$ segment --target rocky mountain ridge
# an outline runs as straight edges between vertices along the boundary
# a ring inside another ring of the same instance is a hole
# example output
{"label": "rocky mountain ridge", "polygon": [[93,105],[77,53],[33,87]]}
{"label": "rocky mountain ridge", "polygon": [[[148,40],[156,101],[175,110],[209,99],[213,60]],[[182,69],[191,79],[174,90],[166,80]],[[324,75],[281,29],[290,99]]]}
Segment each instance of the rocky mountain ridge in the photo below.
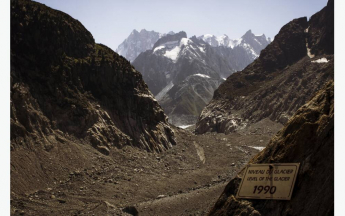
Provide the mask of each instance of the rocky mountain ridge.
{"label": "rocky mountain ridge", "polygon": [[214,35],[208,34],[199,36],[198,38],[204,41],[217,49],[231,64],[232,68],[238,71],[242,70],[249,64],[255,60],[260,54],[261,50],[265,48],[268,44],[272,43],[270,37],[266,38],[265,34],[257,35],[253,34],[251,30],[249,30],[240,38],[235,40],[231,39],[225,34],[218,37]]}
{"label": "rocky mountain ridge", "polygon": [[[306,17],[294,20],[282,27],[274,41],[261,51],[261,55],[251,64],[242,71],[232,75],[223,83],[219,87],[215,92],[212,100],[202,112],[198,121],[196,131],[198,133],[204,133],[208,131],[227,133],[240,129],[266,118],[284,124],[294,113],[297,109],[310,99],[310,97],[328,81],[333,79],[334,75],[334,67],[333,54],[334,38],[333,40],[334,31],[333,8],[332,3],[328,3],[328,6],[317,13],[308,21]],[[319,61],[324,58],[326,61]]]}
{"label": "rocky mountain ridge", "polygon": [[[137,58],[133,63],[137,70],[141,72],[145,81],[148,85],[150,90],[156,97],[169,117],[171,123],[178,125],[187,125],[194,124],[201,110],[210,100],[213,95],[214,89],[218,87],[229,75],[251,63],[259,55],[261,50],[266,47],[270,40],[266,39],[265,35],[256,36],[249,30],[241,39],[232,41],[226,36],[218,40],[215,36],[204,36],[188,38],[186,32],[181,32],[177,34],[164,36],[156,42],[152,49],[141,54]],[[198,83],[193,79],[184,80],[189,76],[201,73],[203,80],[199,79]],[[197,91],[195,87],[186,88],[186,83],[190,83],[190,80],[194,80],[192,86],[197,85]],[[211,39],[217,40],[215,45]],[[178,91],[178,95],[173,95]]]}
{"label": "rocky mountain ridge", "polygon": [[[200,111],[213,95],[213,90],[218,87],[225,77],[234,72],[229,65],[211,46],[195,37],[187,38],[186,32],[181,32],[174,35],[170,35],[163,37],[156,42],[152,49],[140,54],[133,63],[134,67],[143,74],[143,78],[148,85],[152,93],[156,96],[163,108],[167,113],[171,122],[179,122],[179,115],[189,115],[188,119],[194,119],[189,124],[195,123],[195,117],[199,115],[196,110]],[[196,74],[201,74],[198,78],[199,84],[195,83],[197,80],[192,77],[193,82],[199,86],[199,93],[191,88],[184,88],[187,86],[182,82],[187,83],[191,76]],[[178,95],[173,95],[177,92],[176,88],[180,88]],[[195,108],[186,108],[191,105]],[[190,110],[187,113],[181,110]],[[184,94],[185,99],[180,98]],[[189,92],[182,93],[181,90]],[[212,89],[207,90],[210,86]],[[203,86],[204,83],[208,86]],[[180,99],[180,102],[175,101]]]}
{"label": "rocky mountain ridge", "polygon": [[[261,50],[267,46],[271,41],[264,35],[255,35],[249,30],[239,40],[231,40],[225,35],[218,37],[211,35],[203,35],[196,38],[195,36],[188,38],[186,33],[182,31],[176,34],[172,32],[166,35],[153,32],[148,32],[143,30],[139,33],[135,29],[131,34],[119,47],[117,51],[132,62],[136,69],[142,73],[145,81],[148,85],[150,90],[157,98],[170,118],[170,122],[178,125],[182,124],[181,120],[188,119],[186,124],[192,124],[196,122],[196,118],[200,113],[200,111],[210,100],[209,90],[217,88],[222,81],[235,71],[241,70],[259,56]],[[207,97],[200,97],[200,94],[194,91],[194,88],[181,88],[183,80],[194,74],[202,74],[218,80],[217,81],[208,79],[199,84],[199,91],[203,91],[202,95],[207,95]],[[182,104],[175,100],[181,100],[180,95],[173,96],[171,92],[163,101],[162,99],[171,88],[181,84],[180,88],[189,92],[184,94],[186,98]],[[145,42],[149,34],[156,35],[154,40],[150,38],[150,45]],[[191,111],[186,117],[184,113],[176,111],[182,109]],[[193,105],[194,109],[186,108]],[[180,108],[175,109],[177,103]],[[207,84],[207,86],[202,86],[202,83]],[[146,44],[143,49],[142,44]],[[152,41],[156,41],[153,45]],[[180,106],[187,106],[183,108]]]}

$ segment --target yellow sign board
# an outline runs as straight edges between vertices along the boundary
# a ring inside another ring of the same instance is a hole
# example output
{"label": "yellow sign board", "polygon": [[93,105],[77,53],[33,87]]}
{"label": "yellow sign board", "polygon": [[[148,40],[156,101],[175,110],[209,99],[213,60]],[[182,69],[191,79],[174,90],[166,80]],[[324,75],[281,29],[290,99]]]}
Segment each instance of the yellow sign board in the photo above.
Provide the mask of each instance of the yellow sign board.
{"label": "yellow sign board", "polygon": [[250,164],[247,166],[242,180],[237,193],[236,198],[255,199],[269,199],[290,200],[299,168],[299,163],[282,163],[280,164]]}

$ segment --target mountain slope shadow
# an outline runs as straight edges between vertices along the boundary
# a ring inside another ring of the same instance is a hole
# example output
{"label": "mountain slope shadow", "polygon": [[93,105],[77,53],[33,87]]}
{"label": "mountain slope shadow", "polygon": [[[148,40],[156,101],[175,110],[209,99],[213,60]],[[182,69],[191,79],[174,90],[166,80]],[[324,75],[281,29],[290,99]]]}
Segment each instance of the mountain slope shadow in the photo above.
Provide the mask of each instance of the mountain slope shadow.
{"label": "mountain slope shadow", "polygon": [[11,191],[21,193],[44,187],[62,177],[68,175],[69,171],[90,162],[87,153],[94,150],[86,150],[90,146],[105,155],[111,154],[113,148],[122,148],[128,145],[149,151],[160,152],[172,147],[175,143],[174,132],[167,122],[167,118],[160,106],[148,89],[140,73],[135,70],[128,61],[107,47],[101,44],[96,44],[90,32],[86,30],[82,24],[65,13],[52,9],[34,1],[11,1],[11,168]]}

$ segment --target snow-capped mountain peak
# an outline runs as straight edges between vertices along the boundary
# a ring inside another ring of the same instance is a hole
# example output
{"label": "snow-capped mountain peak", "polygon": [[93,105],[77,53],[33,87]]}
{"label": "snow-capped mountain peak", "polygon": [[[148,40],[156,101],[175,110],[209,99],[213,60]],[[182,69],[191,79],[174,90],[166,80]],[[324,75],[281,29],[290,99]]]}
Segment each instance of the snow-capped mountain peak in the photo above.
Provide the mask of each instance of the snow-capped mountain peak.
{"label": "snow-capped mountain peak", "polygon": [[234,40],[230,39],[226,34],[216,37],[215,35],[207,34],[197,37],[200,39],[204,41],[214,47],[231,47],[229,48],[233,49],[236,47],[240,47],[244,49],[248,54],[252,60],[253,60],[259,56],[262,49],[263,49],[271,42],[271,38],[266,38],[265,34],[257,35],[253,34],[251,30],[248,30],[241,38]]}
{"label": "snow-capped mountain peak", "polygon": [[186,55],[189,52],[195,52],[190,50],[199,50],[199,52],[203,52],[205,51],[201,48],[196,46],[192,40],[188,38],[185,32],[181,32],[173,35],[167,35],[158,40],[153,47],[153,54],[163,56],[173,61],[174,62],[176,62],[178,58],[182,55]]}
{"label": "snow-capped mountain peak", "polygon": [[229,44],[232,44],[232,40],[225,34],[217,37],[217,36],[209,34],[204,34],[206,35],[199,36],[198,39],[200,39],[204,41],[210,45],[214,47],[223,46],[229,46]]}
{"label": "snow-capped mountain peak", "polygon": [[[162,37],[166,35],[166,34],[159,33],[154,31],[149,31],[145,29],[140,30],[140,32],[135,29],[130,33],[130,34],[127,39],[126,39],[120,44],[116,50],[117,53],[123,56],[128,60],[132,62],[133,62],[136,57],[142,52],[152,49],[153,45]],[[173,34],[172,30],[167,34]]]}

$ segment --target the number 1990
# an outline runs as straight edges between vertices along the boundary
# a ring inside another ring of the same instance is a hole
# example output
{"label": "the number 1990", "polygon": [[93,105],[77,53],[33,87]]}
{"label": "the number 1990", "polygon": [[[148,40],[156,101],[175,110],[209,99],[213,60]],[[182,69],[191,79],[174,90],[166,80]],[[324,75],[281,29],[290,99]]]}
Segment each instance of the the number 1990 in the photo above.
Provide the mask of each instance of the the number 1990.
{"label": "the number 1990", "polygon": [[264,186],[266,187],[262,186],[254,186],[254,189],[253,194],[255,194],[255,193],[259,194],[264,191],[264,194],[267,194],[269,192],[270,194],[274,194],[276,191],[276,186]]}

